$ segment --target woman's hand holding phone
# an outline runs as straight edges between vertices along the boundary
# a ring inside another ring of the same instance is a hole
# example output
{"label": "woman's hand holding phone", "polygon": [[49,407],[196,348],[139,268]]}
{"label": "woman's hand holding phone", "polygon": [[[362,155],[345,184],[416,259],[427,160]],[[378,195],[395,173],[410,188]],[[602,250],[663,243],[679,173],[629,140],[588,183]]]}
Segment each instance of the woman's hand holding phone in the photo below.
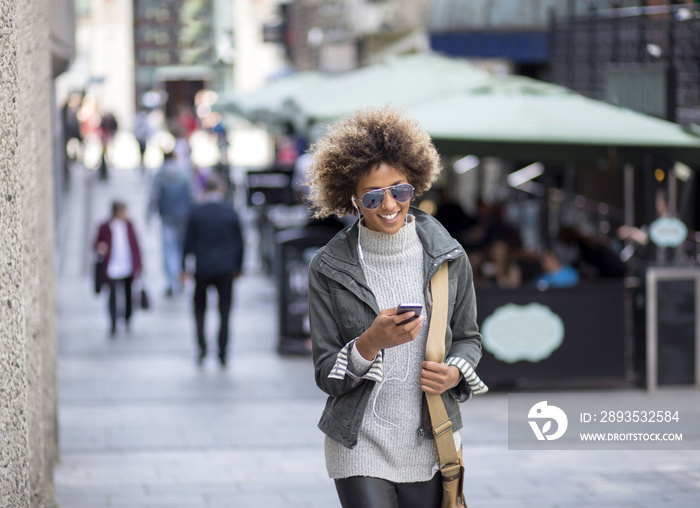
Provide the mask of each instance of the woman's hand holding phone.
{"label": "woman's hand holding phone", "polygon": [[367,360],[373,360],[380,350],[397,346],[412,341],[417,337],[425,317],[420,315],[415,319],[409,319],[414,315],[413,310],[403,314],[397,314],[398,307],[382,310],[375,319],[372,324],[358,339],[355,346],[360,354]]}

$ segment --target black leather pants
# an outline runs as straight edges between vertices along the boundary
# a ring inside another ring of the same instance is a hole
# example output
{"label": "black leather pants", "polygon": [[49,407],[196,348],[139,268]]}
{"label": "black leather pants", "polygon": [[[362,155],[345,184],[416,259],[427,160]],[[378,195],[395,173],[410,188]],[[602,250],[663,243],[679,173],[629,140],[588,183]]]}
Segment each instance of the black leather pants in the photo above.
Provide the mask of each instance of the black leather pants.
{"label": "black leather pants", "polygon": [[335,480],[336,487],[342,508],[440,508],[442,497],[442,485],[441,476],[438,472],[430,481],[411,483],[396,483],[381,479],[369,477],[353,477]]}

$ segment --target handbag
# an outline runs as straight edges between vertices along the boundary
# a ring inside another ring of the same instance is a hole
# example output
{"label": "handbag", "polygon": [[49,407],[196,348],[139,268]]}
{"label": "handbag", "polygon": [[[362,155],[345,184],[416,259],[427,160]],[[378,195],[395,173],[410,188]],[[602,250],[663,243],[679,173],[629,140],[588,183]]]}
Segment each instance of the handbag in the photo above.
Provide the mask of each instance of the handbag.
{"label": "handbag", "polygon": [[141,309],[146,310],[150,309],[150,300],[147,291],[143,286],[140,290],[140,305]]}
{"label": "handbag", "polygon": [[139,306],[143,310],[147,310],[151,308],[151,303],[149,295],[143,280],[143,276],[136,279],[133,287],[133,299]]}
{"label": "handbag", "polygon": [[[467,508],[463,493],[464,467],[460,451],[456,450],[452,431],[453,425],[447,414],[441,395],[434,395],[425,393],[430,416],[433,434],[437,447],[440,473],[442,477],[443,493],[441,508]],[[444,362],[448,303],[448,266],[446,260],[431,279],[431,292],[433,300],[433,304],[426,348],[426,361]]]}

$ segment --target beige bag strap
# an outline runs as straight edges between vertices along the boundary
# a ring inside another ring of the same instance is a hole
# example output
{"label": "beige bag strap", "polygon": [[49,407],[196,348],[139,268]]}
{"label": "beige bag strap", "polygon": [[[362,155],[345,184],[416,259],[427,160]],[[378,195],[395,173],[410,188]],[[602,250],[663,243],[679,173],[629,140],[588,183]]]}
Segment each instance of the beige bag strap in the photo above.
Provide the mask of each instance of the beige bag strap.
{"label": "beige bag strap", "polygon": [[[431,279],[432,307],[426,350],[426,360],[436,362],[443,362],[445,358],[445,342],[448,308],[448,264],[446,260]],[[452,422],[449,418],[440,395],[433,395],[425,393],[433,428],[433,433],[437,447],[440,466],[457,463],[459,459],[452,432]]]}

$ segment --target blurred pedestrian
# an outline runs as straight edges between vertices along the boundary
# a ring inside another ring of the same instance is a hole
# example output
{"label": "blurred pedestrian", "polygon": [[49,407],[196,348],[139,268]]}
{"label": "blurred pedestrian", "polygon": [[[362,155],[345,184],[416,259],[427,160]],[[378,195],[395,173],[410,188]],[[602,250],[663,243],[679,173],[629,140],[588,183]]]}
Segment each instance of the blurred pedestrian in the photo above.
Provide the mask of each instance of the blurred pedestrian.
{"label": "blurred pedestrian", "polygon": [[173,151],[178,162],[180,164],[189,169],[191,168],[191,151],[188,139],[185,137],[183,129],[175,122],[170,121],[170,132],[174,140],[174,146]]}
{"label": "blurred pedestrian", "polygon": [[102,150],[98,173],[100,180],[108,180],[108,159],[107,155],[109,146],[115,135],[118,129],[118,123],[114,115],[108,112],[104,114],[100,122],[99,128],[100,138],[102,146]]}
{"label": "blurred pedestrian", "polygon": [[184,101],[178,106],[177,122],[182,131],[183,136],[188,140],[191,136],[199,127],[199,123],[191,105]]}
{"label": "blurred pedestrian", "polygon": [[512,289],[520,286],[523,278],[521,268],[510,244],[505,238],[493,237],[487,248],[487,258],[482,266],[482,270],[487,279],[491,281],[494,285],[502,289]]}
{"label": "blurred pedestrian", "polygon": [[210,172],[206,169],[201,168],[192,162],[190,145],[184,131],[177,122],[171,120],[169,124],[170,132],[174,139],[174,146],[173,150],[175,159],[189,174],[196,202],[202,201],[205,192],[204,191],[205,184]]}
{"label": "blurred pedestrian", "polygon": [[167,279],[166,296],[170,297],[179,292],[182,287],[180,282],[181,264],[188,218],[194,203],[194,198],[190,178],[187,169],[176,160],[172,151],[163,152],[164,160],[163,164],[154,177],[150,199],[149,215],[155,211],[159,213],[161,219],[162,233],[162,247],[164,267]]}
{"label": "blurred pedestrian", "polygon": [[148,142],[153,133],[153,129],[150,123],[149,115],[147,111],[143,109],[139,109],[134,118],[133,132],[139,146],[140,160],[140,166],[142,174],[145,172],[145,166],[144,157]]}
{"label": "blurred pedestrian", "polygon": [[190,176],[196,202],[203,202],[207,199],[205,187],[206,187],[206,183],[212,173],[211,168],[203,168],[193,164],[191,166]]}
{"label": "blurred pedestrian", "polygon": [[82,105],[83,95],[77,92],[72,92],[66,101],[61,111],[62,125],[67,152],[71,143],[76,144],[65,157],[81,162],[83,136],[80,129],[80,122],[78,116],[79,111]]}
{"label": "blurred pedestrian", "polygon": [[219,116],[219,121],[210,129],[216,138],[216,142],[220,155],[219,163],[223,166],[227,167],[229,166],[228,155],[229,144],[228,137],[228,133],[225,125],[222,119]]}
{"label": "blurred pedestrian", "polygon": [[77,93],[71,93],[61,109],[61,115],[63,139],[63,181],[64,189],[67,190],[70,180],[70,175],[71,165],[74,161],[81,162],[82,158],[82,147],[83,139],[80,130],[80,123],[78,119],[78,113],[82,100],[82,96]]}
{"label": "blurred pedestrian", "polygon": [[190,215],[187,227],[182,262],[183,280],[189,276],[187,255],[192,254],[195,259],[194,278],[195,282],[194,299],[194,310],[197,332],[198,352],[198,364],[202,364],[207,354],[207,343],[205,335],[205,318],[207,303],[207,287],[214,286],[218,292],[220,323],[218,338],[218,357],[222,367],[226,366],[229,337],[229,318],[233,297],[233,281],[241,275],[244,250],[242,231],[238,216],[231,206],[225,202],[226,186],[222,179],[214,173],[208,179],[205,187],[206,197],[205,202],[194,207]]}
{"label": "blurred pedestrian", "polygon": [[549,287],[572,287],[577,285],[579,281],[579,275],[578,270],[569,265],[563,264],[556,254],[551,250],[546,250],[541,257],[542,275],[536,278],[534,282],[537,287],[541,289],[545,289]]}
{"label": "blurred pedestrian", "polygon": [[[440,159],[427,133],[403,114],[391,108],[363,110],[333,126],[314,148],[312,166],[308,169],[311,201],[316,217],[355,214],[361,217],[317,252],[309,268],[309,306],[315,375],[318,386],[330,396],[319,426],[326,435],[325,452],[328,475],[333,478],[343,508],[389,507],[440,507],[442,496],[442,480],[438,468],[438,456],[430,427],[426,425],[423,393],[440,394],[451,421],[456,449],[461,449],[461,418],[458,403],[467,399],[471,393],[483,393],[486,388],[473,371],[481,356],[481,338],[476,321],[476,304],[470,265],[464,250],[431,215],[409,205],[413,197],[428,190],[440,172]],[[449,302],[445,343],[446,358],[442,363],[424,361],[431,308],[427,299],[429,281],[443,261],[449,260]],[[397,312],[397,305],[408,302],[423,305],[422,315],[408,323]]]}
{"label": "blurred pedestrian", "polygon": [[275,136],[275,158],[278,165],[284,168],[293,168],[296,160],[299,155],[297,139],[291,126],[287,125],[284,133]]}
{"label": "blurred pedestrian", "polygon": [[[123,202],[114,201],[112,205],[112,217],[100,225],[94,247],[95,251],[104,258],[104,269],[103,280],[107,281],[110,289],[108,306],[110,319],[110,336],[114,337],[117,330],[117,320],[122,309],[127,333],[130,329],[130,319],[132,315],[132,282],[139,277],[142,270],[142,263],[138,239],[134,228],[129,219],[127,207]],[[124,299],[119,296],[120,292]]]}
{"label": "blurred pedestrian", "polygon": [[626,245],[619,256],[632,268],[630,271],[644,267],[650,264],[684,264],[686,257],[681,246],[671,247],[655,244],[650,235],[651,227],[657,219],[670,218],[674,216],[670,208],[667,191],[660,187],[655,194],[655,219],[650,224],[646,224],[639,228],[632,226],[624,225],[618,228],[617,235],[620,240],[624,241]]}

